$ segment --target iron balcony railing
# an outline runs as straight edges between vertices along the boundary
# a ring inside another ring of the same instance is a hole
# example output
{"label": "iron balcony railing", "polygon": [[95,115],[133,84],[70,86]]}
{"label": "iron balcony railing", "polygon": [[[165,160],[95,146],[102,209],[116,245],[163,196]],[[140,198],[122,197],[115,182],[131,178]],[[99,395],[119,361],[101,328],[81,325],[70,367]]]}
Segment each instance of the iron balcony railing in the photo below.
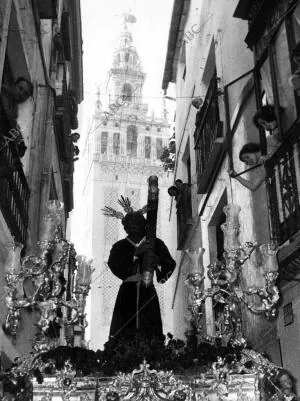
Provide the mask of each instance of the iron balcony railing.
{"label": "iron balcony railing", "polygon": [[269,201],[270,216],[272,236],[275,241],[280,245],[292,237],[300,228],[300,205],[299,201],[300,187],[300,137],[298,133],[299,124],[294,131],[269,160],[265,163],[267,174],[267,185]]}
{"label": "iron balcony railing", "polygon": [[0,171],[3,171],[0,175],[0,209],[14,239],[26,246],[28,220],[28,212],[30,191],[25,177],[18,152],[14,142],[7,142],[4,140],[1,141],[0,162]]}
{"label": "iron balcony railing", "polygon": [[194,136],[196,159],[197,182],[198,186],[198,193],[205,193],[208,187],[212,175],[215,169],[215,165],[222,149],[224,144],[223,129],[223,124],[220,120],[218,101],[218,92],[216,72],[215,72],[211,81],[203,104],[196,117],[196,127]]}

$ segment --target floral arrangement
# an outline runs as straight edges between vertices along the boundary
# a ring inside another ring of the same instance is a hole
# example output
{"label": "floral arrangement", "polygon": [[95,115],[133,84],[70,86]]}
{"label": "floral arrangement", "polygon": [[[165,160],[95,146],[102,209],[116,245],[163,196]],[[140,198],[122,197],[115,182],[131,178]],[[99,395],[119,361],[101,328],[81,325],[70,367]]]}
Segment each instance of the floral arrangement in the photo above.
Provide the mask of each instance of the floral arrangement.
{"label": "floral arrangement", "polygon": [[[186,333],[186,342],[176,339],[169,333],[165,336],[151,338],[146,334],[128,331],[121,337],[111,339],[105,343],[103,350],[94,351],[79,347],[61,346],[42,352],[32,353],[19,359],[11,369],[2,375],[4,392],[13,394],[16,400],[30,400],[32,384],[31,380],[34,376],[38,383],[42,383],[45,376],[62,374],[67,363],[77,377],[91,376],[102,377],[116,376],[119,372],[130,373],[146,360],[151,369],[159,371],[172,371],[174,375],[187,376],[198,376],[209,373],[213,375],[218,371],[218,367],[226,371],[240,374],[254,372],[260,372],[265,380],[264,391],[268,391],[268,383],[272,383],[271,379],[277,371],[277,367],[266,358],[248,347],[234,345],[229,342],[225,348],[220,339],[199,339],[199,335],[195,329]],[[274,392],[271,387],[270,395]]]}
{"label": "floral arrangement", "polygon": [[192,375],[207,371],[208,367],[220,357],[225,358],[227,363],[234,361],[238,356],[239,350],[230,346],[225,347],[218,342],[198,342],[197,335],[193,332],[188,333],[186,342],[176,339],[170,333],[166,336],[151,338],[135,331],[128,331],[123,337],[111,339],[105,344],[103,350],[94,351],[79,347],[61,346],[39,354],[32,360],[31,369],[24,374],[12,375],[19,362],[15,364],[5,377],[4,384],[5,391],[15,394],[28,387],[28,378],[34,377],[42,384],[44,375],[55,374],[63,369],[68,360],[78,376],[92,375],[97,376],[113,376],[119,372],[128,373],[135,369],[146,359],[152,369],[168,371],[172,370],[176,374]]}

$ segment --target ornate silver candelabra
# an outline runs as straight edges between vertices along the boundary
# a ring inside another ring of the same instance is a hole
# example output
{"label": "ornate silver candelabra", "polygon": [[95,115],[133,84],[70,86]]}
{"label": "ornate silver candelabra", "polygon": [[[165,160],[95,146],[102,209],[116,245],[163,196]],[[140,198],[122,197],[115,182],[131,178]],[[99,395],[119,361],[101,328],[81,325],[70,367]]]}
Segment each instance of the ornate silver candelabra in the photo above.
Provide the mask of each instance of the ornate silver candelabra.
{"label": "ornate silver candelabra", "polygon": [[[202,315],[202,306],[207,297],[211,297],[215,303],[222,305],[221,310],[215,321],[216,331],[216,336],[222,339],[226,342],[230,341],[236,344],[242,345],[246,342],[242,335],[241,305],[242,301],[252,313],[263,314],[269,319],[276,315],[276,308],[279,298],[279,292],[276,286],[276,281],[278,274],[278,266],[276,256],[277,250],[270,244],[265,244],[258,247],[254,242],[239,243],[239,218],[240,208],[237,204],[226,205],[223,210],[226,215],[226,221],[221,227],[224,233],[224,246],[223,261],[217,261],[207,266],[207,276],[212,284],[210,288],[203,289],[204,269],[201,259],[205,249],[186,250],[190,260],[190,272],[186,282],[192,290],[189,300],[189,308],[192,314],[196,327],[200,330],[200,322]],[[241,267],[250,257],[254,250],[260,254],[262,276],[264,281],[262,287],[251,287],[244,289],[240,280]]]}
{"label": "ornate silver candelabra", "polygon": [[[7,312],[5,322],[3,326],[6,333],[16,336],[21,321],[20,310],[30,307],[37,309],[41,314],[37,325],[44,336],[48,335],[50,327],[56,323],[57,327],[72,325],[78,325],[84,329],[87,324],[85,317],[86,298],[90,288],[92,270],[91,261],[86,261],[86,257],[76,255],[73,244],[62,238],[62,218],[63,204],[56,201],[49,201],[47,205],[48,212],[44,219],[40,237],[35,254],[26,256],[21,260],[20,255],[23,245],[16,243],[10,245],[5,265],[6,300]],[[64,317],[62,309],[67,310]],[[74,287],[74,279],[76,275],[76,283]]]}

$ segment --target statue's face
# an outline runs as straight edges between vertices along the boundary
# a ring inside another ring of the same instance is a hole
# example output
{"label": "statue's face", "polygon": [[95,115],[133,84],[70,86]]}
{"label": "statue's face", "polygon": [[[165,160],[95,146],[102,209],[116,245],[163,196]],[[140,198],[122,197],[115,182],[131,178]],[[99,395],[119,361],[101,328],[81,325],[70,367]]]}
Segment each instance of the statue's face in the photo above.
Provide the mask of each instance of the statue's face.
{"label": "statue's face", "polygon": [[145,225],[138,221],[134,221],[133,219],[125,228],[126,233],[127,231],[128,236],[131,240],[135,242],[139,242],[145,235],[146,234]]}
{"label": "statue's face", "polygon": [[124,228],[130,239],[136,243],[140,242],[141,239],[145,236],[146,232],[146,221],[141,214],[133,212],[134,213],[130,213],[125,217],[123,225],[124,223]]}

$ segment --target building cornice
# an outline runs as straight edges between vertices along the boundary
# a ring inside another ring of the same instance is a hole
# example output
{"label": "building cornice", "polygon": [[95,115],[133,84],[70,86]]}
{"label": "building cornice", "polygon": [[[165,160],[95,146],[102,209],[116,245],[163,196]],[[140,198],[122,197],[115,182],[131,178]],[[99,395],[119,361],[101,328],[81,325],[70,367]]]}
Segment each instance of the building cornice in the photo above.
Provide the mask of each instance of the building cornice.
{"label": "building cornice", "polygon": [[178,61],[183,38],[185,24],[190,5],[190,0],[174,0],[174,2],[171,20],[167,50],[163,79],[162,84],[162,90],[167,90],[169,82],[175,82],[176,78],[177,65]]}

